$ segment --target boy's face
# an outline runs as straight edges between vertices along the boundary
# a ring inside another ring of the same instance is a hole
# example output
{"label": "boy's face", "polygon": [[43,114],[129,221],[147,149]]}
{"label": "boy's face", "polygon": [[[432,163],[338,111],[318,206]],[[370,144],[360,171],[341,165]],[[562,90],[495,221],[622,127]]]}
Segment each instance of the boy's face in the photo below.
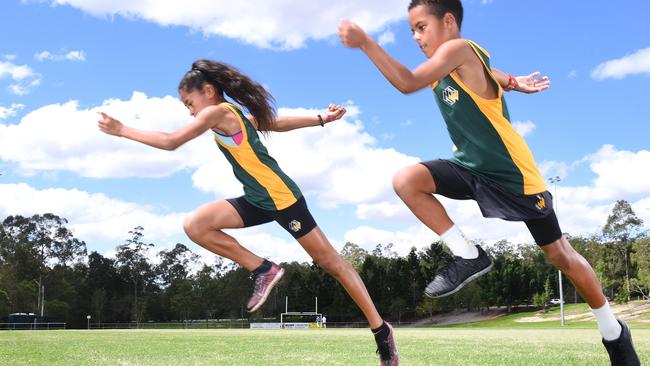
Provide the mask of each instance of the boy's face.
{"label": "boy's face", "polygon": [[410,10],[408,16],[408,20],[414,39],[418,44],[423,53],[429,58],[432,56],[440,45],[451,38],[448,30],[445,25],[444,18],[440,19],[431,13],[427,5],[418,5]]}

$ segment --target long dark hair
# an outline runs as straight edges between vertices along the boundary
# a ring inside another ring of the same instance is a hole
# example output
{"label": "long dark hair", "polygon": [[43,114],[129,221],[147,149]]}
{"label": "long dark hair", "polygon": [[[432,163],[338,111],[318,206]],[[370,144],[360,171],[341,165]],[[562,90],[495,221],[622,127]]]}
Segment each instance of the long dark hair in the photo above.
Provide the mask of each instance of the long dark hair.
{"label": "long dark hair", "polygon": [[214,61],[202,59],[193,62],[192,67],[183,77],[179,85],[178,89],[187,92],[197,90],[201,91],[205,83],[212,85],[222,98],[225,94],[238,104],[246,108],[253,116],[257,122],[258,130],[264,133],[272,130],[275,118],[274,100],[271,94],[262,86],[248,77],[232,66]]}
{"label": "long dark hair", "polygon": [[442,19],[447,12],[451,13],[455,18],[457,23],[460,31],[461,27],[463,18],[463,8],[462,4],[460,0],[412,0],[409,5],[408,10],[420,5],[425,5],[429,7],[430,12],[438,18]]}

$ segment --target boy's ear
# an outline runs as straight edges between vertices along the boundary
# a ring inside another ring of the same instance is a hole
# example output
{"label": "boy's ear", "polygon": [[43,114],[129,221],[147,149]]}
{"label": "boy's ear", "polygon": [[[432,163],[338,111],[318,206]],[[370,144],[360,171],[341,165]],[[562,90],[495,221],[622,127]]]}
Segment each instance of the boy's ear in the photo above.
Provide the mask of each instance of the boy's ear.
{"label": "boy's ear", "polygon": [[446,27],[450,29],[456,24],[456,19],[452,13],[448,12],[443,16],[443,22]]}

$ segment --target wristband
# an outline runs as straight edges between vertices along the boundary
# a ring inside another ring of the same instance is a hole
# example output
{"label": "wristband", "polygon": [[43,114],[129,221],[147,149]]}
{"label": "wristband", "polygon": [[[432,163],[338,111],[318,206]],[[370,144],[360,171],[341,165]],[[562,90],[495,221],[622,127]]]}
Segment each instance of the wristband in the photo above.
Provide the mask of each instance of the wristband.
{"label": "wristband", "polygon": [[319,122],[319,124],[322,126],[320,127],[324,127],[324,121],[321,115],[319,114],[317,115]]}
{"label": "wristband", "polygon": [[515,77],[511,74],[507,75],[509,76],[508,84],[504,87],[503,88],[504,91],[509,92],[515,89],[519,86],[517,81]]}

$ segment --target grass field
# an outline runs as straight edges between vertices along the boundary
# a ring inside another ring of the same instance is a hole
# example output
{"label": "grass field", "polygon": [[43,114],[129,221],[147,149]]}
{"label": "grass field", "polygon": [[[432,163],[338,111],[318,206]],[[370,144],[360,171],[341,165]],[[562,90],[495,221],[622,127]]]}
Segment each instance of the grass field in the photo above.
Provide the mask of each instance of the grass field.
{"label": "grass field", "polygon": [[[172,366],[193,365],[378,365],[371,333],[365,329],[261,330],[240,329],[236,330],[89,330],[37,331],[0,331],[0,365],[168,365]],[[608,360],[596,329],[577,329],[569,327],[562,329],[536,328],[482,328],[402,328],[396,330],[403,365],[609,365]],[[635,344],[643,364],[650,364],[650,328],[636,328],[632,325]]]}

